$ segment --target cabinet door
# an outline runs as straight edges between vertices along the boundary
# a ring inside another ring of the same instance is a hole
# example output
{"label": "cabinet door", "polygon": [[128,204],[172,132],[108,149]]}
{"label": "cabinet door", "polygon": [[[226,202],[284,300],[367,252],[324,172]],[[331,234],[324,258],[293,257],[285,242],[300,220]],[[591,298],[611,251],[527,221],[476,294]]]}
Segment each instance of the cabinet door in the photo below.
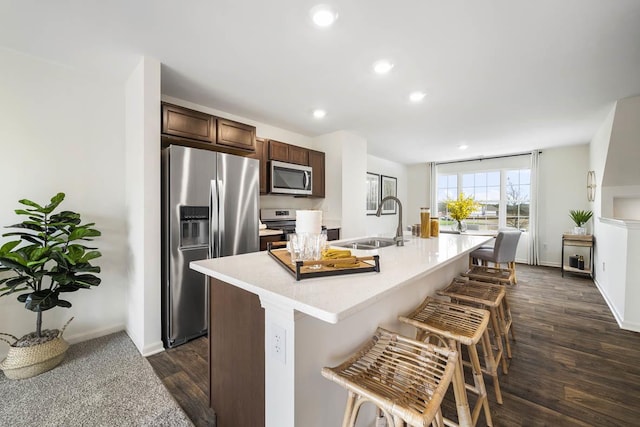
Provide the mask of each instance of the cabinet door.
{"label": "cabinet door", "polygon": [[289,153],[289,162],[292,163],[307,166],[309,165],[309,151],[308,149],[292,145],[289,145],[288,149]]}
{"label": "cabinet door", "polygon": [[284,143],[273,140],[270,140],[269,143],[269,149],[268,147],[269,157],[268,155],[269,160],[273,160],[285,162],[289,162],[289,144]]}
{"label": "cabinet door", "polygon": [[312,197],[325,198],[325,153],[312,150],[308,150],[309,162],[309,166],[311,166],[313,175],[312,180]]}
{"label": "cabinet door", "polygon": [[215,117],[208,114],[169,104],[162,104],[162,133],[166,134],[195,140],[208,143],[215,143],[216,133],[216,121]]}
{"label": "cabinet door", "polygon": [[256,131],[255,127],[226,119],[218,118],[217,123],[217,138],[216,145],[237,149],[245,150],[251,152],[255,151],[255,135]]}
{"label": "cabinet door", "polygon": [[256,150],[255,154],[249,156],[255,158],[260,161],[260,170],[259,174],[260,178],[260,194],[268,194],[268,177],[267,162],[268,154],[267,150],[268,144],[266,140],[260,138],[256,138]]}

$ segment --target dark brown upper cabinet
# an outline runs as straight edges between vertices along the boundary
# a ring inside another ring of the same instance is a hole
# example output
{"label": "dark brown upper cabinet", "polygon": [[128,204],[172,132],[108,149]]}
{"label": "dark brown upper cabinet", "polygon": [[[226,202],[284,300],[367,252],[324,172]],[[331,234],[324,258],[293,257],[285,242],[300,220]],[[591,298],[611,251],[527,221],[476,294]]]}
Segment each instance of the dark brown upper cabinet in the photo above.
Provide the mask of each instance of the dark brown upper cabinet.
{"label": "dark brown upper cabinet", "polygon": [[162,133],[203,142],[211,144],[215,144],[216,134],[216,118],[208,114],[189,109],[168,104],[162,104]]}
{"label": "dark brown upper cabinet", "polygon": [[309,150],[301,147],[290,145],[289,148],[289,162],[292,163],[307,166],[309,166]]}
{"label": "dark brown upper cabinet", "polygon": [[312,193],[311,197],[325,198],[325,153],[313,150],[308,150],[308,154],[309,166],[312,167],[313,174],[312,187]]}
{"label": "dark brown upper cabinet", "polygon": [[308,166],[309,162],[308,149],[301,147],[273,140],[269,140],[269,160],[274,160]]}
{"label": "dark brown upper cabinet", "polygon": [[217,136],[216,145],[220,145],[238,149],[246,150],[251,152],[255,151],[256,128],[253,126],[248,125],[225,119],[219,118],[217,120]]}
{"label": "dark brown upper cabinet", "polygon": [[171,143],[241,155],[247,155],[255,152],[256,128],[252,126],[226,119],[220,118],[201,112],[170,104],[162,103],[162,126],[163,144]]}
{"label": "dark brown upper cabinet", "polygon": [[268,159],[273,160],[285,162],[289,162],[289,149],[290,145],[285,143],[280,142],[273,140],[269,140],[268,145],[269,145],[268,150]]}

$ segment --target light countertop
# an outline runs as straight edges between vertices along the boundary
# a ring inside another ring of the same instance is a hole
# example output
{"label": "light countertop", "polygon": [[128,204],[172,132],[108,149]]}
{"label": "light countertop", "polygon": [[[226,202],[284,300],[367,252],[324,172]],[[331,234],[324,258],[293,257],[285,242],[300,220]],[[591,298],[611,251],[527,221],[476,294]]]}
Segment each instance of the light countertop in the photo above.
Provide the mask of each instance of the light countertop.
{"label": "light countertop", "polygon": [[[233,285],[252,293],[321,320],[331,323],[336,323],[378,301],[397,288],[410,281],[424,276],[466,254],[493,238],[489,236],[478,236],[447,234],[441,234],[439,238],[424,239],[404,235],[408,240],[403,247],[390,246],[372,251],[352,251],[353,255],[361,256],[378,254],[380,258],[380,273],[366,273],[305,279],[298,281],[265,251],[234,256],[190,262],[192,269]],[[330,242],[334,245],[340,241]]]}
{"label": "light countertop", "polygon": [[259,231],[259,235],[260,237],[267,236],[279,235],[283,234],[283,230],[275,229],[262,229],[260,230]]}

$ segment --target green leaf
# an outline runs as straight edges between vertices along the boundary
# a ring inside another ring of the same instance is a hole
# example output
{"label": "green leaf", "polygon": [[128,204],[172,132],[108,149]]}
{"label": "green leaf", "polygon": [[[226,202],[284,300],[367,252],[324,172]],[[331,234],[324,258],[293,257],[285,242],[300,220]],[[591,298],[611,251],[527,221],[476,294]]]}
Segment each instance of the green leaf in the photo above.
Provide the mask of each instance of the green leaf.
{"label": "green leaf", "polygon": [[68,308],[72,307],[72,304],[69,302],[65,300],[58,300],[57,302],[57,306],[61,307]]}
{"label": "green leaf", "polygon": [[40,312],[48,310],[57,306],[58,300],[58,292],[49,290],[42,290],[30,293],[25,302],[25,308],[32,311],[36,312]]}
{"label": "green leaf", "polygon": [[86,253],[85,253],[83,257],[79,261],[85,263],[93,259],[95,259],[100,257],[103,255],[98,251],[90,251]]}
{"label": "green leaf", "polygon": [[43,207],[36,203],[30,200],[26,199],[22,199],[18,202],[24,205],[32,207],[36,209],[37,211],[41,212],[43,211]]}
{"label": "green leaf", "polygon": [[16,246],[20,244],[19,240],[15,241],[11,241],[6,243],[1,247],[0,248],[0,255],[6,254],[7,253],[13,250]]}
{"label": "green leaf", "polygon": [[19,289],[11,288],[4,288],[0,289],[0,291],[4,291],[8,289],[9,289],[8,291],[1,294],[0,293],[0,297],[24,290],[28,290],[30,288],[24,287],[22,288],[17,288]]}
{"label": "green leaf", "polygon": [[87,274],[83,274],[75,277],[75,279],[74,283],[79,284],[85,284],[93,286],[97,286],[101,283],[101,279],[93,275]]}
{"label": "green leaf", "polygon": [[22,294],[17,297],[17,300],[22,303],[25,303],[27,299],[31,294],[29,293],[27,294]]}
{"label": "green leaf", "polygon": [[16,269],[14,270],[22,271],[27,268],[26,261],[25,259],[14,253],[10,253],[0,258],[0,264],[11,269]]}
{"label": "green leaf", "polygon": [[16,209],[14,212],[19,215],[26,215],[30,217],[31,219],[44,218],[45,215],[38,212],[24,210],[22,209]]}
{"label": "green leaf", "polygon": [[65,197],[65,193],[57,193],[56,195],[52,197],[50,203],[42,209],[47,215],[57,208],[59,204],[63,201]]}

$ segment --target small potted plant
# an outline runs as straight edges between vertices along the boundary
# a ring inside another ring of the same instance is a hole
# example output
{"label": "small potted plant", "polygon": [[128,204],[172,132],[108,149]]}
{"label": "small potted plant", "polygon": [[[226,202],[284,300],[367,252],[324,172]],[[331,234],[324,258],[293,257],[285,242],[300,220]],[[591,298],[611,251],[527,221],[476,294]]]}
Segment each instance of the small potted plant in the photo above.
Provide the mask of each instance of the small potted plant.
{"label": "small potted plant", "polygon": [[473,211],[479,208],[479,203],[474,200],[472,196],[465,197],[463,193],[460,193],[457,200],[446,200],[446,206],[449,216],[456,221],[455,225],[457,232],[462,232],[464,227],[463,220],[469,217]]}
{"label": "small potted plant", "polygon": [[12,338],[14,342],[1,338],[11,346],[7,358],[0,363],[0,367],[9,379],[19,379],[34,376],[53,368],[63,360],[68,344],[62,338],[63,329],[42,330],[42,312],[58,307],[70,308],[72,303],[61,298],[61,294],[89,288],[99,285],[101,280],[94,274],[100,272],[100,267],[92,265],[90,261],[101,256],[100,252],[81,243],[101,235],[93,223],[81,224],[80,214],[70,211],[54,212],[64,199],[65,193],[57,193],[45,207],[24,198],[18,202],[26,207],[15,210],[16,214],[26,217],[22,222],[6,227],[18,230],[3,234],[3,237],[17,237],[0,246],[0,297],[18,293],[17,301],[24,304],[25,308],[36,313],[36,331],[26,335],[19,339],[9,334],[0,334]]}
{"label": "small potted plant", "polygon": [[569,214],[570,218],[572,219],[575,224],[574,228],[573,233],[577,235],[586,235],[586,228],[582,226],[585,225],[591,218],[593,213],[589,210],[571,210]]}

